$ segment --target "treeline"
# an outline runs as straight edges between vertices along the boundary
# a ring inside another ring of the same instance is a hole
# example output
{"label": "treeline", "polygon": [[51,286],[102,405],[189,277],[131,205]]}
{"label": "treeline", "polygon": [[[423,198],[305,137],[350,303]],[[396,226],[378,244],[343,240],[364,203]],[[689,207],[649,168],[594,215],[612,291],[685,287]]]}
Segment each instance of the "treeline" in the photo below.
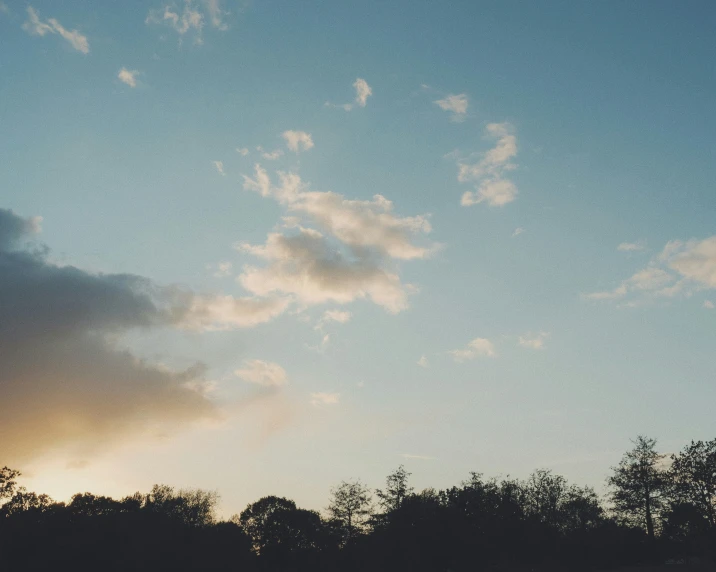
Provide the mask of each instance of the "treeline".
{"label": "treeline", "polygon": [[410,474],[402,466],[387,477],[384,488],[373,491],[359,481],[342,482],[332,490],[325,514],[300,508],[290,499],[268,495],[225,522],[216,519],[217,493],[198,490],[179,490],[156,484],[148,494],[137,493],[119,500],[87,493],[75,494],[68,503],[52,501],[48,496],[27,491],[17,483],[20,473],[6,467],[0,470],[0,570],[200,571],[229,570],[252,572],[370,571],[583,570],[697,560],[712,569],[716,544],[716,440],[694,442],[670,458],[657,452],[655,439],[638,437],[607,480],[609,494],[603,499],[591,488],[577,486],[548,470],[537,470],[525,480],[510,478],[487,478],[476,472],[460,484],[444,490],[426,489],[417,493],[410,485]]}

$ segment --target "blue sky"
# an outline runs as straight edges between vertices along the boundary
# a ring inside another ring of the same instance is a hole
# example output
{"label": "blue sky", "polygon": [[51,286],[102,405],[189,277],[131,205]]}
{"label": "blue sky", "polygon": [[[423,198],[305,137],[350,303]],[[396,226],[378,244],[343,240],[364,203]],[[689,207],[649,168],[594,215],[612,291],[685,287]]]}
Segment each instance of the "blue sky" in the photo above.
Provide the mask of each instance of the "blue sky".
{"label": "blue sky", "polygon": [[[713,438],[716,257],[714,19],[712,3],[634,2],[453,2],[292,2],[207,0],[115,3],[5,1],[0,12],[0,175],[5,221],[26,221],[12,248],[31,256],[24,239],[50,248],[35,261],[47,272],[37,312],[58,310],[47,329],[72,327],[80,344],[99,338],[109,364],[99,381],[73,385],[78,360],[60,376],[37,370],[3,382],[26,413],[15,427],[40,427],[23,447],[0,452],[28,475],[27,484],[63,498],[80,488],[117,495],[147,488],[154,482],[219,489],[226,514],[267,493],[283,494],[312,509],[324,506],[330,486],[357,476],[374,487],[401,462],[412,472],[416,486],[449,486],[474,471],[523,477],[536,467],[550,467],[574,480],[599,487],[636,433],[654,435],[668,453],[692,438]],[[149,311],[119,325],[102,311],[89,327],[52,285],[77,267],[87,285],[111,284],[124,294],[103,300],[119,313]],[[160,377],[191,406],[149,397],[143,380],[121,398],[114,395],[121,378],[110,363],[119,353],[142,361],[140,376]],[[19,382],[45,387],[41,408]],[[39,408],[63,429],[32,416]],[[129,405],[96,412],[114,399]],[[30,356],[39,333],[23,341]],[[15,317],[31,331],[34,317]],[[43,431],[59,435],[49,445]]]}

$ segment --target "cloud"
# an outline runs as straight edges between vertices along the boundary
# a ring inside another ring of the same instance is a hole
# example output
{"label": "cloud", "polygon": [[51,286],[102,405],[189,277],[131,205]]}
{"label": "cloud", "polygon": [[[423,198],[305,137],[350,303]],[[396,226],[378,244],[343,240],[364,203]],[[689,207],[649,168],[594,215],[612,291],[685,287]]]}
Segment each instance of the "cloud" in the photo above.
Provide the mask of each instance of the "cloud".
{"label": "cloud", "polygon": [[[413,236],[432,231],[427,216],[401,217],[394,214],[392,202],[377,194],[370,201],[349,200],[337,193],[313,191],[296,174],[279,172],[280,184],[275,186],[264,169],[256,165],[254,178],[244,176],[244,188],[275,199],[296,216],[284,217],[286,231],[269,233],[264,245],[239,244],[237,249],[267,261],[268,265],[261,268],[247,265],[238,280],[249,291],[258,295],[273,293],[291,294],[304,304],[318,304],[328,302],[346,303],[368,297],[391,312],[397,312],[407,308],[407,294],[412,288],[402,283],[391,261],[427,258],[437,249],[436,245],[420,246],[413,243]],[[322,229],[309,228],[302,225],[301,217]]]}
{"label": "cloud", "polygon": [[269,387],[277,387],[285,385],[287,381],[287,374],[283,367],[276,363],[263,361],[264,360],[253,359],[255,360],[244,360],[244,368],[235,370],[235,375],[247,382]]}
{"label": "cloud", "polygon": [[181,42],[184,36],[193,37],[194,44],[203,45],[203,32],[207,18],[211,26],[220,31],[228,31],[228,26],[223,19],[229,13],[221,9],[219,0],[202,0],[198,2],[191,0],[184,0],[183,6],[178,7],[177,3],[167,4],[161,9],[150,10],[145,20],[145,24],[154,24],[168,26],[178,34]]}
{"label": "cloud", "polygon": [[469,163],[462,159],[458,161],[458,181],[462,183],[475,182],[475,192],[469,190],[462,195],[461,203],[464,207],[484,202],[491,206],[503,206],[515,200],[518,190],[515,184],[505,177],[506,173],[516,168],[515,164],[510,161],[517,155],[517,139],[512,126],[508,123],[493,123],[486,126],[486,135],[497,140],[496,146],[482,155],[477,162]]}
{"label": "cloud", "polygon": [[525,229],[521,227],[519,227],[515,229],[512,234],[512,237],[516,237],[524,233],[525,231]]}
{"label": "cloud", "polygon": [[48,34],[58,34],[64,39],[76,50],[85,54],[89,53],[89,44],[86,36],[82,35],[78,30],[68,30],[61,25],[56,19],[51,18],[44,22],[40,20],[38,12],[30,6],[27,6],[28,19],[23,25],[23,29],[32,35],[41,36]]}
{"label": "cloud", "polygon": [[714,303],[710,300],[705,300],[703,304],[703,307],[706,309],[713,309],[716,307]]}
{"label": "cloud", "polygon": [[335,405],[339,403],[340,395],[339,393],[333,393],[318,392],[310,394],[310,403],[315,406]]}
{"label": "cloud", "polygon": [[372,89],[366,81],[361,78],[357,78],[355,82],[352,84],[356,91],[355,102],[343,104],[333,104],[329,102],[325,102],[325,106],[343,109],[345,111],[351,111],[356,104],[360,107],[366,107],[368,97],[372,95]]}
{"label": "cloud", "polygon": [[456,362],[460,362],[480,356],[489,357],[496,357],[494,345],[489,339],[483,338],[475,338],[467,344],[467,347],[463,349],[452,350],[447,353],[451,354]]}
{"label": "cloud", "polygon": [[282,133],[282,136],[286,142],[288,149],[298,154],[301,151],[306,151],[314,147],[314,143],[310,134],[303,131],[299,131],[287,130]]}
{"label": "cloud", "polygon": [[439,106],[442,110],[451,112],[451,120],[457,122],[463,121],[467,112],[468,106],[468,99],[467,95],[463,93],[464,94],[453,95],[451,94],[443,99],[434,101],[435,104]]}
{"label": "cloud", "polygon": [[57,266],[48,261],[48,249],[27,243],[39,229],[39,219],[25,219],[8,210],[0,209],[0,316],[0,363],[4,364],[0,382],[0,457],[14,463],[60,448],[80,448],[92,451],[115,441],[159,427],[166,431],[196,420],[217,418],[219,411],[203,390],[206,368],[200,363],[181,371],[143,361],[119,345],[122,335],[132,331],[160,328],[221,329],[229,327],[244,327],[267,320],[284,310],[287,302],[282,300],[235,299],[230,296],[199,295],[185,289],[158,286],[146,278],[129,274],[92,274],[71,266]]}
{"label": "cloud", "polygon": [[404,453],[400,455],[400,456],[406,459],[417,460],[434,460],[434,457],[427,456],[423,455],[419,455],[406,453]]}
{"label": "cloud", "polygon": [[280,148],[271,152],[262,152],[261,154],[262,158],[266,159],[267,160],[275,160],[283,156],[283,152]]}
{"label": "cloud", "polygon": [[372,95],[372,89],[365,80],[361,78],[357,78],[353,85],[356,91],[355,102],[361,107],[365,107],[367,103],[367,98]]}
{"label": "cloud", "polygon": [[301,227],[296,234],[270,233],[265,244],[256,246],[244,243],[239,245],[239,250],[250,253],[269,262],[268,266],[262,268],[246,265],[238,280],[246,290],[260,296],[275,294],[290,294],[295,296],[299,302],[310,305],[329,302],[344,303],[367,297],[393,314],[407,309],[407,291],[397,275],[381,268],[377,262],[357,257],[348,257],[332,247],[328,239],[318,231]]}
{"label": "cloud", "polygon": [[169,310],[173,325],[180,329],[196,331],[220,331],[241,328],[249,328],[269,321],[281,314],[287,309],[291,301],[289,298],[270,297],[262,298],[250,297],[236,298],[230,295],[205,295],[182,291],[165,289],[165,296],[173,302]]}
{"label": "cloud", "polygon": [[687,241],[675,240],[668,242],[660,253],[650,261],[646,267],[638,271],[611,290],[595,292],[582,296],[588,299],[602,300],[619,299],[629,297],[674,297],[679,295],[690,296],[696,291],[716,288],[716,235],[702,240],[692,239]]}
{"label": "cloud", "polygon": [[529,334],[523,336],[519,336],[519,345],[526,348],[535,349],[543,349],[546,339],[550,334],[546,332],[541,332],[535,335]]}
{"label": "cloud", "polygon": [[626,242],[620,243],[617,247],[618,251],[630,252],[641,251],[645,249],[646,245],[644,241],[637,241],[639,242],[631,243]]}
{"label": "cloud", "polygon": [[203,0],[211,23],[213,27],[221,31],[225,31],[228,29],[228,25],[223,20],[224,16],[228,15],[228,12],[220,9],[220,0]]}
{"label": "cloud", "polygon": [[135,88],[137,84],[136,76],[140,73],[136,70],[129,70],[122,66],[118,74],[118,79],[132,88]]}
{"label": "cloud", "polygon": [[245,147],[243,148],[236,148],[236,150],[241,156],[245,156],[248,155],[249,151],[249,149]]}
{"label": "cloud", "polygon": [[416,362],[420,367],[425,368],[429,367],[429,362],[425,355],[421,356],[419,360]]}
{"label": "cloud", "polygon": [[218,263],[216,272],[212,275],[215,277],[225,277],[230,275],[232,270],[232,263],[228,261]]}
{"label": "cloud", "polygon": [[352,314],[350,311],[334,310],[326,310],[323,315],[316,325],[314,329],[320,329],[327,323],[332,322],[336,322],[341,324],[345,324],[352,318]]}
{"label": "cloud", "polygon": [[222,161],[211,161],[211,162],[219,173],[223,176],[225,176],[224,166]]}

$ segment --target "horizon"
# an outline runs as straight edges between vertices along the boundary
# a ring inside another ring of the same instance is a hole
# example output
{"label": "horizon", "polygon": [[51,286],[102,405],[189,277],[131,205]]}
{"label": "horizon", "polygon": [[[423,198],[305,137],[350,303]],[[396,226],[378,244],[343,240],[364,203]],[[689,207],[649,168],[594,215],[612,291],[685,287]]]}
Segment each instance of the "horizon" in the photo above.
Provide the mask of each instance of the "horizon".
{"label": "horizon", "polygon": [[398,465],[405,465],[415,489],[451,487],[474,472],[523,479],[541,467],[602,492],[607,477],[637,435],[656,437],[662,453],[676,453],[692,440],[714,438],[716,284],[715,45],[711,39],[716,6],[694,1],[687,10],[671,2],[421,3],[318,2],[309,6],[270,0],[189,0],[116,4],[1,1],[0,164],[0,362],[8,365],[0,380],[0,465],[23,471],[22,485],[64,501],[77,491],[121,497],[160,483],[218,491],[226,517],[266,494],[286,496],[302,507],[323,511],[331,487],[356,478],[375,490]]}

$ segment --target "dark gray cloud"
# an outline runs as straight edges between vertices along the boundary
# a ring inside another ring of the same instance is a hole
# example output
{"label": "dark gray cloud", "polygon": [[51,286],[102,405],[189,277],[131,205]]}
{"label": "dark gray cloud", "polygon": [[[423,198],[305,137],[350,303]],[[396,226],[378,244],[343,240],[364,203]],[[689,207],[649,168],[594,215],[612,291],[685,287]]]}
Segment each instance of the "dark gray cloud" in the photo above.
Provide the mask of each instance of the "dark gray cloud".
{"label": "dark gray cloud", "polygon": [[25,219],[8,210],[0,209],[0,436],[0,464],[18,462],[59,447],[95,448],[131,434],[137,434],[157,426],[214,417],[218,410],[201,390],[205,369],[200,363],[182,372],[142,361],[116,344],[120,334],[134,328],[167,326],[209,329],[246,326],[270,319],[285,307],[285,302],[268,299],[235,299],[230,296],[200,296],[185,290],[158,287],[146,278],[127,274],[92,274],[71,266],[58,266],[48,261],[46,248],[34,246],[29,241],[39,228],[37,219]]}

